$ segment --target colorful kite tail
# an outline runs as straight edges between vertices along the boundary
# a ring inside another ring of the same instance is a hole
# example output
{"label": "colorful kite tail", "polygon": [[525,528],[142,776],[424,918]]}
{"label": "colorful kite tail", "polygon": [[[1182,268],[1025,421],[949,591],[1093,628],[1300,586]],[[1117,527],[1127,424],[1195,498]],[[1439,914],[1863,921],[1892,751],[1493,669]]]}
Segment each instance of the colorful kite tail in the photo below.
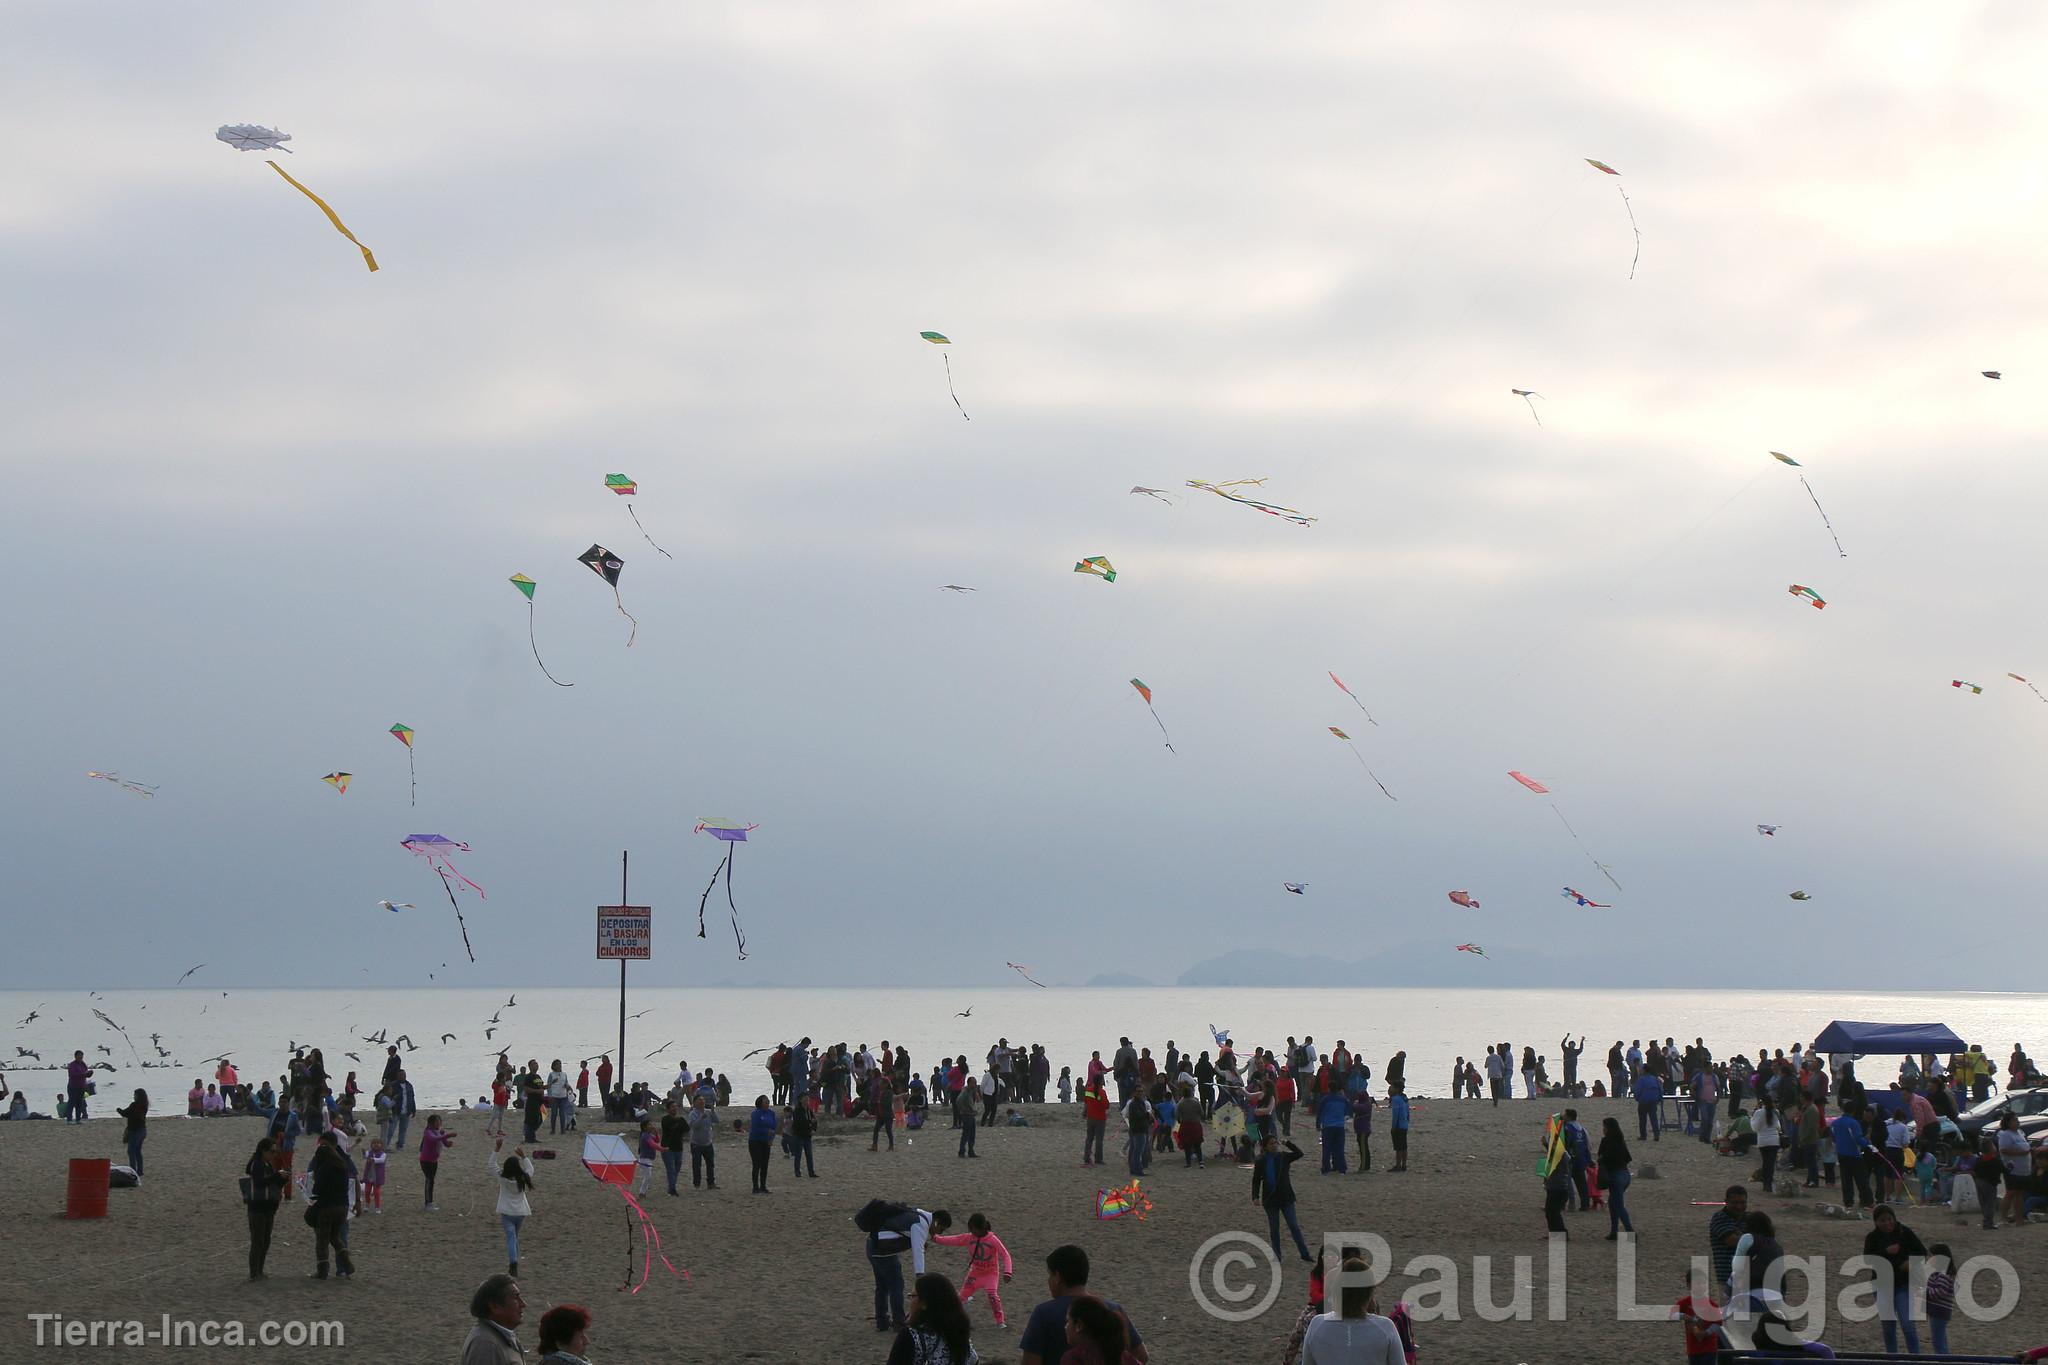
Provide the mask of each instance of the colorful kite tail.
{"label": "colorful kite tail", "polygon": [[615,602],[621,615],[626,617],[632,625],[629,635],[628,648],[632,647],[637,637],[637,620],[624,608],[616,587],[614,584]]}
{"label": "colorful kite tail", "polygon": [[637,514],[629,502],[627,508],[629,514],[635,522],[641,533],[648,543],[660,553],[673,560],[673,556],[662,547],[654,542],[638,521]]}
{"label": "colorful kite tail", "polygon": [[285,171],[274,160],[265,162],[285,180],[309,199],[320,209],[337,231],[358,248],[370,272],[375,273],[380,269],[371,250],[359,241],[324,200]]}

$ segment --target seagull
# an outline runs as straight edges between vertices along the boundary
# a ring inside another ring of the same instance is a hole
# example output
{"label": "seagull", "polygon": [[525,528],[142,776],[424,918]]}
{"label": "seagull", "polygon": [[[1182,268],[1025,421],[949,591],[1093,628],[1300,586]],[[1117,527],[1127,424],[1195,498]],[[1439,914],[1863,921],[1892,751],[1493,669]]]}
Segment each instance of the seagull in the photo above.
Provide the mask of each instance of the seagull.
{"label": "seagull", "polygon": [[149,1037],[153,1045],[160,1045],[161,1038],[162,1034],[152,1032]]}
{"label": "seagull", "polygon": [[17,1057],[23,1057],[32,1058],[40,1062],[42,1060],[39,1053],[28,1049],[17,1046]]}
{"label": "seagull", "polygon": [[502,1008],[495,1012],[486,1022],[489,1024],[497,1024],[501,1022]]}
{"label": "seagull", "polygon": [[1998,380],[2002,378],[2002,372],[1994,370],[1986,370],[1980,372],[1982,376],[1988,379]]}
{"label": "seagull", "polygon": [[966,1018],[971,1017],[972,1008],[971,1005],[968,1009],[957,1013],[956,1017]]}
{"label": "seagull", "polygon": [[378,905],[384,910],[395,913],[400,910],[417,908],[411,903],[395,903],[389,900],[379,900]]}
{"label": "seagull", "polygon": [[485,1034],[487,1041],[493,1039],[497,1028],[495,1027],[486,1027]]}
{"label": "seagull", "polygon": [[748,1060],[754,1057],[770,1050],[764,1047],[756,1049],[744,1055],[741,1060]]}
{"label": "seagull", "polygon": [[979,589],[975,587],[948,583],[939,589],[958,593],[975,592]]}
{"label": "seagull", "polygon": [[440,1035],[440,1042],[444,1045],[450,1042],[457,1040],[457,1035],[451,1032]]}
{"label": "seagull", "polygon": [[629,1019],[637,1020],[647,1014],[652,1013],[651,1009],[629,1015]]}
{"label": "seagull", "polygon": [[360,1065],[362,1064],[362,1060],[359,1055],[353,1052],[345,1052],[344,1056]]}
{"label": "seagull", "polygon": [[394,1041],[404,1046],[407,1051],[417,1050],[417,1045],[413,1043],[408,1034],[402,1034]]}
{"label": "seagull", "polygon": [[1537,397],[1544,397],[1539,393],[1534,391],[1515,388],[1510,388],[1511,395],[1523,397],[1531,412],[1533,418],[1538,426],[1542,425],[1532,400]]}
{"label": "seagull", "polygon": [[511,995],[503,1008],[509,1008],[516,1007],[516,995]]}
{"label": "seagull", "polygon": [[31,1023],[41,1016],[38,1010],[31,1010],[25,1019],[23,1019],[16,1027],[24,1027]]}
{"label": "seagull", "polygon": [[171,1057],[171,1052],[158,1046],[155,1050],[159,1059]]}
{"label": "seagull", "polygon": [[94,1063],[94,1070],[103,1070],[110,1073],[114,1072],[116,1069],[112,1064],[105,1062]]}
{"label": "seagull", "polygon": [[202,963],[195,966],[183,973],[174,986],[180,985],[192,975],[203,968],[206,964]]}
{"label": "seagull", "polygon": [[97,1045],[97,1050],[108,1056],[113,1056],[111,1048],[104,1045]]}
{"label": "seagull", "polygon": [[646,1055],[642,1060],[648,1060],[660,1055],[670,1049],[675,1045],[673,1039],[669,1044],[665,1044],[660,1048]]}
{"label": "seagull", "polygon": [[388,1040],[385,1035],[386,1029],[380,1028],[375,1035],[362,1035],[362,1041],[370,1043],[387,1044]]}

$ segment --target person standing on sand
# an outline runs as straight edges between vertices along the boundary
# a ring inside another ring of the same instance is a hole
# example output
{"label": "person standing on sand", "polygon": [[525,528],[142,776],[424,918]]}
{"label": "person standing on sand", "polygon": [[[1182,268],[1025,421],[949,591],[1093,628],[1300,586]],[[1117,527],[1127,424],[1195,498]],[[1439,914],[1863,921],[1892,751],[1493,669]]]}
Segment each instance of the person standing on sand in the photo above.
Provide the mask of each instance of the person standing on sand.
{"label": "person standing on sand", "polygon": [[143,1171],[142,1150],[147,1134],[147,1117],[149,1102],[146,1090],[136,1088],[130,1105],[116,1110],[117,1115],[125,1120],[124,1134],[130,1166],[134,1171],[139,1185]]}
{"label": "person standing on sand", "polygon": [[1567,1096],[1575,1095],[1578,1076],[1578,1062],[1584,1050],[1585,1039],[1582,1034],[1575,1047],[1568,1033],[1560,1042],[1564,1083]]}
{"label": "person standing on sand", "polygon": [[614,1069],[611,1059],[608,1053],[602,1054],[595,1073],[600,1097],[600,1104],[609,1109]]}
{"label": "person standing on sand", "polygon": [[1316,1118],[1321,1140],[1321,1173],[1348,1173],[1347,1150],[1347,1129],[1352,1112],[1352,1103],[1341,1088],[1332,1088],[1317,1099]]}
{"label": "person standing on sand", "polygon": [[1649,1139],[1661,1142],[1663,1086],[1655,1072],[1645,1069],[1635,1081],[1631,1092],[1636,1102],[1639,1127],[1639,1140]]}
{"label": "person standing on sand", "polygon": [[945,1232],[953,1225],[949,1211],[942,1209],[934,1211],[898,1205],[892,1212],[903,1216],[892,1226],[880,1226],[865,1236],[865,1250],[874,1280],[874,1319],[878,1332],[905,1327],[904,1280],[901,1257],[908,1252],[914,1276],[925,1275],[925,1245],[933,1235]]}
{"label": "person standing on sand", "polygon": [[1304,1153],[1289,1140],[1283,1153],[1281,1138],[1269,1135],[1265,1140],[1262,1154],[1254,1161],[1251,1195],[1254,1203],[1262,1205],[1267,1214],[1270,1239],[1276,1262],[1281,1255],[1280,1224],[1284,1218],[1303,1262],[1314,1260],[1308,1249],[1299,1225],[1290,1168]]}
{"label": "person standing on sand", "polygon": [[1609,1116],[1602,1119],[1602,1136],[1597,1153],[1598,1182],[1606,1192],[1606,1200],[1610,1213],[1610,1231],[1605,1240],[1616,1240],[1620,1231],[1634,1232],[1625,1203],[1625,1194],[1632,1178],[1630,1169],[1632,1158],[1617,1118]]}
{"label": "person standing on sand", "polygon": [[396,1117],[397,1139],[393,1149],[403,1151],[409,1125],[418,1110],[414,1088],[402,1069],[397,1076],[394,1094],[394,1113]]}
{"label": "person standing on sand", "polygon": [[1508,1068],[1507,1059],[1500,1053],[1498,1045],[1489,1045],[1486,1056],[1485,1065],[1489,1094],[1492,1103],[1496,1108],[1502,1097],[1503,1090],[1507,1084]]}
{"label": "person standing on sand", "polygon": [[245,1203],[250,1237],[248,1258],[249,1278],[253,1280],[264,1278],[264,1268],[275,1218],[287,1179],[277,1168],[273,1159],[274,1140],[267,1135],[258,1141],[252,1156],[246,1165],[243,1178],[247,1192]]}
{"label": "person standing on sand", "polygon": [[1104,1144],[1109,1106],[1109,1101],[1099,1076],[1093,1076],[1084,1086],[1081,1095],[1085,1124],[1083,1150],[1083,1167],[1104,1165]]}
{"label": "person standing on sand", "polygon": [[523,1318],[524,1300],[516,1280],[511,1275],[497,1274],[484,1279],[472,1296],[469,1312],[475,1321],[463,1345],[460,1365],[523,1365],[525,1354],[517,1339],[516,1330]]}
{"label": "person standing on sand", "polygon": [[310,1210],[315,1237],[316,1267],[313,1278],[328,1279],[331,1247],[338,1277],[344,1280],[352,1277],[354,1269],[347,1245],[346,1225],[349,1214],[349,1166],[337,1147],[334,1133],[323,1133],[308,1166]]}

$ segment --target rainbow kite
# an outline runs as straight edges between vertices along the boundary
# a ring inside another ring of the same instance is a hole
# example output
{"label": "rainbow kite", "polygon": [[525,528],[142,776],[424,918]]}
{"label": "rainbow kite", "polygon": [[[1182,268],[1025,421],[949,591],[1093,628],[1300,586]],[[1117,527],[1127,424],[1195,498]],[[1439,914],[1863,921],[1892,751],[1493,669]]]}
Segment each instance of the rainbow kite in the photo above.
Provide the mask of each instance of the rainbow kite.
{"label": "rainbow kite", "polygon": [[1074,569],[1076,573],[1100,576],[1107,582],[1115,582],[1117,575],[1109,560],[1103,556],[1091,556],[1076,562]]}
{"label": "rainbow kite", "polygon": [[1099,1189],[1096,1199],[1095,1216],[1098,1220],[1111,1220],[1129,1215],[1143,1221],[1152,1209],[1152,1201],[1142,1192],[1139,1181],[1135,1179],[1127,1185],[1108,1189]]}
{"label": "rainbow kite", "polygon": [[[612,473],[605,476],[605,485],[618,496],[628,497],[637,493],[637,483],[625,474]],[[644,539],[656,550],[673,561],[673,556],[662,547],[654,542],[638,521],[637,514],[631,504],[627,504],[627,509]]]}
{"label": "rainbow kite", "polygon": [[413,750],[414,731],[402,723],[397,723],[390,727],[389,733],[407,747],[409,774],[411,785],[411,804],[416,806],[416,769],[414,765]]}

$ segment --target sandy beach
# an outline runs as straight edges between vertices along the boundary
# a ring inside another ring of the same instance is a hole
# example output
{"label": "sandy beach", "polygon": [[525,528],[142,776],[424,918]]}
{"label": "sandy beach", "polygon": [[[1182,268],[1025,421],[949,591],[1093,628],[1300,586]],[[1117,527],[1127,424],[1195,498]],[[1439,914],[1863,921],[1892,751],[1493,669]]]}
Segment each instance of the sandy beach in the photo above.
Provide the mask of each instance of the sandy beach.
{"label": "sandy beach", "polygon": [[[573,1300],[593,1310],[592,1362],[751,1360],[881,1362],[890,1341],[870,1323],[871,1280],[850,1215],[871,1196],[988,1215],[1017,1260],[1005,1301],[1014,1329],[999,1333],[978,1301],[973,1310],[976,1347],[990,1360],[1015,1360],[1017,1329],[1044,1292],[1042,1256],[1071,1240],[1095,1258],[1094,1287],[1126,1305],[1157,1362],[1275,1361],[1305,1294],[1307,1268],[1289,1256],[1277,1301],[1260,1319],[1220,1322],[1201,1310],[1190,1291],[1189,1260],[1208,1237],[1230,1229],[1265,1235],[1246,1172],[1221,1162],[1191,1172],[1162,1154],[1144,1184],[1155,1203],[1148,1220],[1095,1221],[1094,1191],[1123,1177],[1079,1166],[1079,1110],[1048,1105],[1028,1112],[1032,1127],[982,1129],[977,1161],[960,1160],[945,1121],[916,1135],[898,1130],[896,1152],[869,1153],[864,1124],[828,1125],[817,1147],[819,1178],[796,1181],[779,1155],[766,1198],[748,1194],[745,1145],[728,1131],[720,1142],[720,1189],[667,1196],[659,1180],[647,1203],[685,1280],[656,1271],[638,1296],[621,1293],[627,1242],[625,1205],[577,1164],[580,1141],[554,1140],[557,1160],[538,1162],[533,1214],[521,1237],[528,1348],[542,1307]],[[393,1158],[384,1214],[357,1218],[350,1239],[359,1274],[352,1282],[312,1281],[312,1239],[295,1202],[280,1213],[266,1281],[246,1281],[246,1227],[234,1180],[261,1130],[255,1121],[153,1119],[142,1188],[112,1191],[105,1221],[61,1220],[67,1157],[121,1155],[120,1122],[0,1124],[0,1160],[8,1174],[0,1280],[10,1290],[0,1340],[5,1359],[194,1359],[192,1350],[34,1347],[36,1312],[81,1319],[193,1320],[341,1322],[348,1352],[386,1362],[446,1362],[457,1356],[474,1284],[504,1266],[481,1113],[457,1112],[448,1121],[460,1138],[440,1177],[440,1213],[425,1213],[411,1150]],[[1414,1257],[1435,1253],[1458,1264],[1460,1321],[1423,1323],[1418,1332],[1427,1362],[1636,1362],[1680,1355],[1679,1328],[1666,1322],[1616,1322],[1616,1262],[1604,1212],[1572,1213],[1564,1322],[1543,1321],[1551,1289],[1533,1159],[1545,1104],[1419,1103],[1409,1174],[1386,1173],[1386,1136],[1376,1135],[1374,1173],[1320,1177],[1304,1125],[1295,1134],[1311,1156],[1297,1167],[1301,1221],[1312,1240],[1326,1230],[1377,1231],[1392,1247],[1395,1293],[1442,1272],[1400,1273]],[[1632,1111],[1625,1123],[1640,1173],[1628,1197],[1639,1231],[1638,1300],[1665,1306],[1677,1295],[1687,1258],[1704,1252],[1709,1201],[1751,1167],[1688,1139],[1636,1144]],[[1960,1257],[1998,1253],[2029,1287],[2048,1274],[2048,1225],[1984,1231],[1948,1210],[1907,1210],[1904,1220],[1928,1241],[1947,1240]],[[1867,1224],[1818,1216],[1819,1199],[1762,1198],[1788,1254],[1844,1260],[1858,1252]],[[2007,1352],[2048,1342],[2048,1308],[2031,1287],[2005,1323],[1955,1322],[1953,1350]],[[1474,1307],[1473,1257],[1493,1256],[1491,1300],[1510,1302],[1513,1256],[1533,1257],[1535,1321],[1483,1321]],[[1876,1323],[1831,1325],[1830,1343],[1876,1348]],[[964,1252],[935,1248],[930,1267],[959,1279]],[[319,1351],[252,1347],[241,1359],[307,1359]],[[1596,1100],[1580,1110],[1593,1123],[1612,1108]],[[1850,1279],[1831,1273],[1829,1310]],[[1980,1278],[1979,1300],[1995,1299],[1996,1280]]]}

